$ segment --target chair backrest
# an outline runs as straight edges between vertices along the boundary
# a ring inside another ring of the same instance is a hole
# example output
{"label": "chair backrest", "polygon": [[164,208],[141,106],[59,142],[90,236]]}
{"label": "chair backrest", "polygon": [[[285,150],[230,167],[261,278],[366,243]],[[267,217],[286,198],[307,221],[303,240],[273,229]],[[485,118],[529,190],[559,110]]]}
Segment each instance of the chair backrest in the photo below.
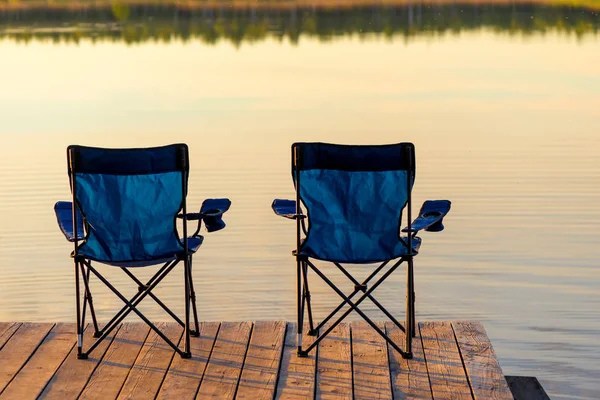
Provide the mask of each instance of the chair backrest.
{"label": "chair backrest", "polygon": [[79,249],[88,257],[100,261],[140,261],[172,256],[184,249],[178,236],[176,224],[177,213],[185,206],[189,165],[188,147],[184,143],[161,147],[140,149],[110,149],[79,146],[68,146],[68,167],[74,204],[78,207],[85,221],[86,239]]}
{"label": "chair backrest", "polygon": [[292,168],[296,189],[308,215],[309,229],[305,244],[324,259],[348,262],[365,262],[385,260],[398,253],[398,246],[404,246],[399,237],[403,209],[409,203],[415,175],[415,161],[414,146],[410,143],[366,146],[338,145],[322,143],[295,143],[292,147]]}

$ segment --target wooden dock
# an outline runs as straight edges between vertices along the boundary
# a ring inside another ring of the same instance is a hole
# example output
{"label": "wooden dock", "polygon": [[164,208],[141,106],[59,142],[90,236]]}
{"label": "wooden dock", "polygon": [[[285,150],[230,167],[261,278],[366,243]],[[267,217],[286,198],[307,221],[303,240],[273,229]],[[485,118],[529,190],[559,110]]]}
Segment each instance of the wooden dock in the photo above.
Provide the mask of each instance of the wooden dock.
{"label": "wooden dock", "polygon": [[[414,342],[414,359],[405,360],[391,348],[364,322],[341,323],[307,359],[296,357],[296,324],[282,321],[262,321],[258,322],[206,322],[201,324],[200,337],[192,339],[192,359],[182,359],[143,323],[124,323],[85,360],[76,360],[75,323],[0,323],[0,399],[178,399],[357,399],[513,399],[490,342],[481,323],[467,321],[419,323],[418,335]],[[159,323],[159,327],[175,342],[182,339],[182,327],[171,323]],[[381,324],[395,340],[403,344],[403,333],[392,324]],[[85,331],[86,347],[91,342],[92,329]]]}

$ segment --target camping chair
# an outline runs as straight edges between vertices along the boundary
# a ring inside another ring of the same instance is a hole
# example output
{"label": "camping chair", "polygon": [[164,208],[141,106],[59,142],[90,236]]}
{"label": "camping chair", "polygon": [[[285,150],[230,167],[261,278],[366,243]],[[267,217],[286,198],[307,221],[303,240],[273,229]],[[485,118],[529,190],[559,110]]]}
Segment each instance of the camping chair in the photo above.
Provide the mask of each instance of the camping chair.
{"label": "camping chair", "polygon": [[[198,336],[199,328],[192,274],[192,257],[204,240],[199,233],[203,220],[208,232],[226,227],[220,216],[231,206],[229,199],[209,199],[204,201],[199,213],[187,213],[186,201],[189,166],[188,147],[184,144],[142,149],[109,149],[78,146],[69,146],[67,150],[68,170],[73,202],[57,202],[54,208],[60,228],[68,241],[75,243],[71,254],[75,267],[77,330],[77,357],[83,360],[133,311],[183,358],[190,358],[190,335]],[[184,267],[184,283],[185,317],[183,321],[151,292],[181,261]],[[185,346],[183,351],[143,315],[137,307],[145,297],[150,297],[184,328]],[[101,330],[98,325],[89,284],[92,273],[126,304]],[[123,295],[93,266],[92,262],[120,268],[138,286],[138,292],[129,300]],[[83,333],[88,305],[93,323],[95,342],[83,352]],[[162,265],[149,281],[143,283],[132,272],[135,268]],[[197,230],[188,238],[187,221],[198,221]],[[183,240],[178,236],[177,219],[183,220]],[[194,319],[194,330],[190,330],[190,302]],[[80,281],[83,281],[83,307],[81,303]]]}
{"label": "camping chair", "polygon": [[[410,143],[374,146],[355,146],[320,143],[295,143],[292,147],[292,175],[296,192],[296,200],[275,200],[271,206],[277,215],[296,220],[296,249],[293,253],[297,262],[297,274],[298,356],[305,356],[347,316],[354,310],[405,358],[412,358],[412,338],[415,334],[413,258],[418,252],[422,240],[417,235],[419,230],[439,231],[443,229],[442,220],[451,207],[448,200],[426,201],[417,219],[411,223],[411,192],[415,176],[415,161],[414,146]],[[404,261],[407,265],[407,294],[405,327],[374,298],[373,293]],[[343,300],[318,326],[314,325],[308,281],[309,267],[333,289]],[[358,306],[367,298],[378,308],[400,329],[405,332],[406,346],[404,351],[386,335]],[[354,285],[353,292],[346,296],[310,259],[332,262]],[[343,263],[356,264],[379,264],[364,281],[359,282],[343,267]],[[302,337],[305,309],[309,320],[309,335],[318,336],[310,346],[303,350]],[[321,330],[346,304],[350,307],[321,334]],[[401,217],[406,206],[408,224],[405,236],[401,236]],[[382,270],[386,271],[373,283],[369,284]],[[362,293],[358,300],[352,300],[358,293]]]}

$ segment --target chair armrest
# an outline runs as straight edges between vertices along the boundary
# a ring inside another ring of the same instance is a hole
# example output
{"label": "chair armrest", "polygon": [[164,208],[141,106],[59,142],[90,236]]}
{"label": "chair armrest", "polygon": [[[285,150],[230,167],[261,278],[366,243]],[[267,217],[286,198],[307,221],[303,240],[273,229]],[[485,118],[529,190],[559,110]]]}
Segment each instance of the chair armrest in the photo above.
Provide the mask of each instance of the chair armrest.
{"label": "chair armrest", "polygon": [[291,219],[295,219],[299,218],[301,219],[305,218],[305,215],[301,213],[296,215],[296,201],[294,200],[275,199],[272,204],[272,208],[276,215],[286,218]]}
{"label": "chair armrest", "polygon": [[[444,218],[450,210],[451,206],[451,202],[448,200],[428,200],[423,203],[419,215],[411,224],[411,232],[416,233],[421,230],[432,232],[438,232],[443,230],[444,226],[442,222]],[[408,232],[408,226],[401,231],[404,232]]]}
{"label": "chair armrest", "polygon": [[84,229],[83,218],[78,209],[77,212],[77,219],[78,223],[77,232],[77,238],[75,238],[73,230],[72,202],[60,201],[55,204],[54,209],[59,227],[66,239],[70,242],[74,242],[77,240],[82,240],[85,238]]}
{"label": "chair armrest", "polygon": [[[202,223],[203,221],[208,232],[214,232],[223,229],[226,225],[222,218],[223,214],[228,211],[231,205],[231,200],[224,198],[217,199],[205,199],[198,213],[186,213],[186,221],[199,221],[198,228],[194,234],[195,237],[199,232]],[[183,214],[179,214],[177,218],[183,218]]]}

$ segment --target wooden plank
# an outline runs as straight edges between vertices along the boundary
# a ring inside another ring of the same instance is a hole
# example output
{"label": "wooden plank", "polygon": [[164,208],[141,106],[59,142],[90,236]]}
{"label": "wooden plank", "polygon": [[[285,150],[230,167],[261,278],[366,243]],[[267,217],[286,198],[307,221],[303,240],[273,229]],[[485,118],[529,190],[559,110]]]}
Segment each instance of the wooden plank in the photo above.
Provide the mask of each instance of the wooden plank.
{"label": "wooden plank", "polygon": [[0,352],[0,393],[2,392],[21,368],[35,351],[54,325],[53,323],[23,323],[7,342]]}
{"label": "wooden plank", "polygon": [[[297,323],[288,323],[278,380],[277,387],[276,399],[281,400],[295,400],[313,398],[315,390],[316,369],[317,349],[312,350],[308,357],[297,357]],[[314,341],[315,337],[306,335],[308,331],[308,325],[303,329],[304,337],[303,344],[305,348],[311,345]]]}
{"label": "wooden plank", "polygon": [[215,398],[226,400],[234,398],[241,373],[252,328],[252,322],[246,322],[234,323],[232,322],[222,322],[213,350],[197,395],[196,399]]}
{"label": "wooden plank", "polygon": [[513,400],[513,396],[502,371],[491,343],[482,324],[477,322],[459,321],[455,321],[452,325],[473,393],[475,400],[482,400],[487,399],[494,400],[498,399],[507,400]]}
{"label": "wooden plank", "polygon": [[[432,394],[420,335],[417,329],[417,335],[412,342],[413,358],[409,360],[405,359],[394,349],[388,345],[388,350],[393,396],[394,399],[411,400],[432,400]],[[405,335],[393,322],[386,322],[386,332],[390,338],[402,348],[405,348]]]}
{"label": "wooden plank", "polygon": [[[112,342],[120,327],[119,325],[104,339],[92,353],[90,353],[88,359],[83,360],[77,359],[77,347],[74,346],[68,356],[49,382],[40,396],[40,400],[60,400],[75,399],[83,390],[91,375],[102,359],[107,349]],[[90,324],[84,331],[84,337],[83,342],[87,349],[94,341],[93,335],[94,331]]]}
{"label": "wooden plank", "polygon": [[115,399],[120,391],[148,335],[150,329],[148,325],[140,323],[124,323],[120,328],[105,354],[101,362],[91,376],[79,399]]}
{"label": "wooden plank", "polygon": [[188,359],[183,359],[179,356],[175,356],[166,376],[157,398],[160,400],[177,399],[181,400],[194,399],[204,375],[205,370],[211,354],[220,325],[218,322],[206,322],[200,324],[200,336],[191,338],[191,346],[192,358]]}
{"label": "wooden plank", "polygon": [[13,399],[36,399],[62,363],[76,342],[76,324],[72,323],[58,323],[50,331],[36,351],[25,365],[18,373],[2,393],[0,398]]}
{"label": "wooden plank", "polygon": [[[358,400],[365,399],[379,399],[392,400],[390,373],[387,345],[385,339],[381,336],[365,321],[358,321],[351,324],[352,356],[354,391],[354,398]],[[385,327],[380,326],[385,331]]]}
{"label": "wooden plank", "polygon": [[319,347],[316,378],[316,399],[352,399],[352,378],[351,357],[350,328],[347,323],[341,323],[319,343]]}
{"label": "wooden plank", "polygon": [[236,399],[254,399],[258,400],[262,399],[267,400],[273,399],[278,375],[284,341],[286,326],[285,321],[258,321],[254,325],[236,397]]}
{"label": "wooden plank", "polygon": [[471,392],[458,348],[450,322],[421,322],[419,325],[425,357],[429,373],[433,397],[436,400],[449,399],[472,399]]}
{"label": "wooden plank", "polygon": [[[118,397],[119,400],[144,399],[148,399],[155,398],[175,353],[175,350],[171,347],[154,331],[151,330],[128,376]],[[173,343],[178,344],[182,336],[183,328],[178,324],[174,322],[167,323],[164,322],[155,324],[157,328],[161,330]]]}
{"label": "wooden plank", "polygon": [[0,350],[2,349],[5,344],[12,336],[18,329],[21,325],[21,323],[1,323],[0,328]]}

